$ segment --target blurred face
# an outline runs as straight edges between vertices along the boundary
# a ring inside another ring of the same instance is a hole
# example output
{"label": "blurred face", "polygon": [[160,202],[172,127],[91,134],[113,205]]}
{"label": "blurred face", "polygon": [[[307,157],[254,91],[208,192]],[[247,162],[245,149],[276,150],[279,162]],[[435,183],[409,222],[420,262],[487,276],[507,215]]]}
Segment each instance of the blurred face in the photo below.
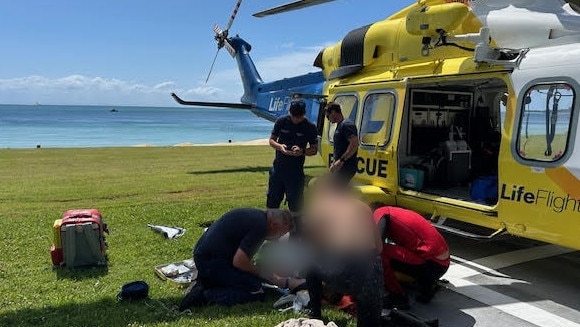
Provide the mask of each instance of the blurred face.
{"label": "blurred face", "polygon": [[268,237],[267,235],[266,239],[269,240],[274,240],[278,239],[284,235],[289,232],[289,226],[286,224],[281,223],[277,222],[270,222]]}
{"label": "blurred face", "polygon": [[339,116],[336,111],[327,111],[326,113],[326,117],[331,123],[335,123],[339,122],[338,120]]}
{"label": "blurred face", "polygon": [[303,120],[304,122],[305,116],[306,115],[293,116],[295,115],[290,115],[292,123],[294,124],[298,124],[302,122]]}

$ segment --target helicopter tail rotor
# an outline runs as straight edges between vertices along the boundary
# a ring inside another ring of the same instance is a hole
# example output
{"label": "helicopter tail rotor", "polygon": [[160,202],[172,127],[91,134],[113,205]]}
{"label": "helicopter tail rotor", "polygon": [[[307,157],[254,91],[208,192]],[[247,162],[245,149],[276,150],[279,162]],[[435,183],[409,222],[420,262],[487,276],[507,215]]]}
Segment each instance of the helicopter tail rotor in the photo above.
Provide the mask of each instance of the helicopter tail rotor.
{"label": "helicopter tail rotor", "polygon": [[[214,27],[214,30],[216,34],[216,41],[218,42],[218,50],[224,47],[226,48],[232,57],[235,57],[236,51],[233,47],[229,41],[227,37],[229,28],[223,31],[222,31],[220,27],[216,24]],[[242,2],[240,0],[238,3]],[[217,35],[220,35],[219,38]],[[231,25],[231,23],[227,25]]]}
{"label": "helicopter tail rotor", "polygon": [[227,25],[225,29],[223,30],[216,24],[213,29],[215,33],[214,39],[216,40],[217,44],[217,50],[209,70],[208,75],[206,79],[206,84],[209,79],[214,65],[218,55],[221,48],[225,47],[232,57],[236,56],[236,51],[230,43],[228,37],[229,30],[231,27],[241,4],[242,0],[238,0],[231,15]]}

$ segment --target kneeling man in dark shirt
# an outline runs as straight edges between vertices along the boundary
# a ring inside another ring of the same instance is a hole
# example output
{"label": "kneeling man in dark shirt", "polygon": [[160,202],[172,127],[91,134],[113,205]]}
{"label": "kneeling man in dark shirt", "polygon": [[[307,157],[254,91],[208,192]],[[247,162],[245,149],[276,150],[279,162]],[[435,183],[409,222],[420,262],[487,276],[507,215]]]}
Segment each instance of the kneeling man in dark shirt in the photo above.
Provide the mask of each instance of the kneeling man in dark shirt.
{"label": "kneeling man in dark shirt", "polygon": [[262,300],[264,296],[261,283],[265,280],[282,287],[288,282],[286,278],[279,278],[262,274],[257,266],[253,263],[252,258],[264,241],[276,239],[289,232],[293,226],[292,214],[288,210],[272,209],[263,210],[251,208],[239,208],[228,212],[212,224],[197,242],[193,251],[193,256],[198,273],[196,282],[187,290],[186,294],[179,307],[180,311],[196,306],[207,304],[230,305]]}

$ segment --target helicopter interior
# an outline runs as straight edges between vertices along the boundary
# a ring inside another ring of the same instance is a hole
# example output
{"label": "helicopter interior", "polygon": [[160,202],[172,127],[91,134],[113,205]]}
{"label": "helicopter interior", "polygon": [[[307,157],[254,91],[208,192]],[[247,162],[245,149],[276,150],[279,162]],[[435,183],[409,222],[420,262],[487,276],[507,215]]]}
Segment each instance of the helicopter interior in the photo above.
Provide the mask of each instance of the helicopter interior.
{"label": "helicopter interior", "polygon": [[[424,83],[413,85],[410,90],[404,116],[399,147],[399,163],[400,187],[440,196],[475,202],[480,202],[491,205],[497,202],[497,183],[499,146],[501,141],[502,99],[508,88],[502,80],[490,78],[444,83]],[[482,187],[482,183],[489,184],[488,191],[477,191]]]}

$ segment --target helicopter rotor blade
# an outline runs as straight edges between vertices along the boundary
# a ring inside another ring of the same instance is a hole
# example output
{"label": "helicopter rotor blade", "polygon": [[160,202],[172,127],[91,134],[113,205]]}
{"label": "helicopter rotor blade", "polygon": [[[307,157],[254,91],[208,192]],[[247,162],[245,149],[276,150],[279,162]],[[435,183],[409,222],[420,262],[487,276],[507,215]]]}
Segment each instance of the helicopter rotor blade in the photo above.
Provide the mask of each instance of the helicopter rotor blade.
{"label": "helicopter rotor blade", "polygon": [[328,2],[334,1],[336,0],[299,0],[295,1],[282,5],[278,6],[253,14],[254,17],[263,17],[267,16],[286,12],[300,9],[321,4]]}
{"label": "helicopter rotor blade", "polygon": [[235,57],[236,51],[233,47],[228,40],[229,29],[231,28],[240,6],[243,0],[237,0],[236,4],[231,15],[226,28],[222,30],[217,24],[214,25],[213,30],[215,33],[214,39],[216,40],[217,44],[217,48],[218,50],[215,55],[210,68],[208,75],[206,79],[206,84],[208,81],[210,76],[217,58],[220,49],[225,46],[228,51],[232,57]]}
{"label": "helicopter rotor blade", "polygon": [[234,47],[230,44],[230,42],[226,39],[224,43],[224,45],[229,54],[234,58],[237,52]]}
{"label": "helicopter rotor blade", "polygon": [[230,15],[230,19],[226,28],[226,30],[229,30],[232,25],[234,20],[236,16],[242,1],[243,0],[238,0],[235,6],[231,16]]}
{"label": "helicopter rotor blade", "polygon": [[211,64],[210,69],[206,78],[205,83],[207,84],[208,81],[212,71],[218,55],[219,53],[220,48],[218,48],[215,55],[214,54],[214,58]]}

